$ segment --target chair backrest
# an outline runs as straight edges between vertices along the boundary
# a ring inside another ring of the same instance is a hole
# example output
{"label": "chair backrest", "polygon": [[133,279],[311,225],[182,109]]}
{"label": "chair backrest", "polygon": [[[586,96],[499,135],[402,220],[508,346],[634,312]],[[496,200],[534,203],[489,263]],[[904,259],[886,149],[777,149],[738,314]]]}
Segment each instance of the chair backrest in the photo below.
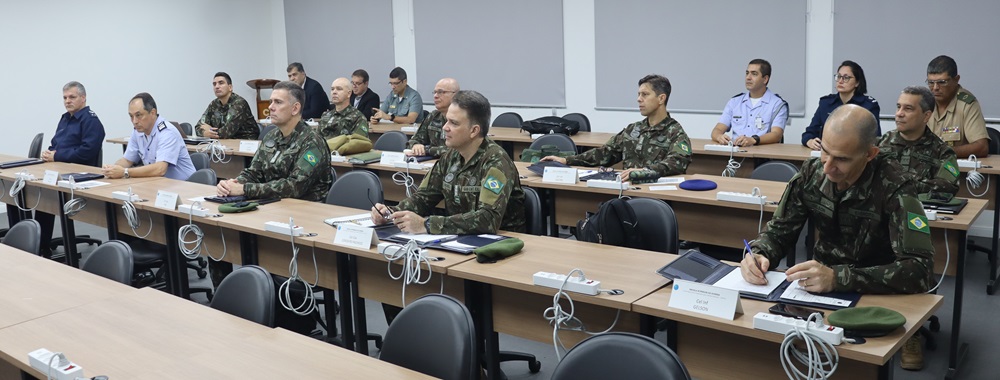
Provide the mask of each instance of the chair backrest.
{"label": "chair backrest", "polygon": [[180,122],[179,125],[181,129],[186,135],[186,136],[190,136],[194,134],[193,132],[193,128],[192,124],[185,122]]}
{"label": "chair backrest", "polygon": [[39,223],[33,219],[26,219],[17,223],[9,229],[6,235],[0,240],[0,244],[7,245],[30,253],[35,255],[39,254],[41,235],[41,228]]}
{"label": "chair backrest", "polygon": [[441,379],[471,379],[478,378],[479,368],[476,358],[476,334],[471,314],[464,304],[449,296],[438,294],[429,294],[418,299],[405,307],[393,321],[386,332],[379,358],[384,361]]}
{"label": "chair backrest", "polygon": [[539,150],[546,145],[555,145],[559,151],[576,152],[577,148],[574,141],[567,135],[559,133],[555,133],[553,134],[549,134],[542,136],[535,140],[530,144],[529,149]]}
{"label": "chair backrest", "polygon": [[642,233],[642,244],[644,249],[667,253],[678,253],[679,247],[679,238],[678,225],[675,213],[667,203],[659,199],[645,198],[632,198],[627,200],[636,215],[637,227]]}
{"label": "chair backrest", "polygon": [[493,127],[516,128],[521,128],[523,120],[521,116],[514,112],[506,112],[497,116],[493,121],[491,125]]}
{"label": "chair backrest", "polygon": [[374,144],[373,149],[382,151],[401,152],[406,149],[406,144],[410,138],[407,135],[399,131],[388,131],[378,138]]}
{"label": "chair backrest", "polygon": [[591,337],[581,342],[569,350],[553,371],[551,380],[629,379],[690,379],[690,375],[677,355],[665,345],[651,338],[637,334],[620,332],[610,332]]}
{"label": "chair backrest", "polygon": [[349,207],[368,210],[372,207],[372,202],[379,203],[384,203],[382,184],[377,175],[369,171],[363,170],[354,170],[343,175],[334,182],[327,195],[325,203],[338,206]]}
{"label": "chair backrest", "polygon": [[199,169],[194,172],[186,181],[191,182],[214,186],[218,184],[217,176],[214,170],[210,168],[204,169]]}
{"label": "chair backrest", "polygon": [[525,215],[526,219],[525,224],[527,233],[538,236],[541,236],[545,234],[547,225],[546,224],[543,217],[542,206],[541,200],[535,188],[521,187],[525,195]]}
{"label": "chair backrest", "polygon": [[563,116],[561,116],[565,119],[570,120],[577,121],[579,125],[579,132],[591,132],[591,126],[589,120],[585,114],[579,113],[570,113]]}
{"label": "chair backrest", "polygon": [[799,171],[797,167],[789,162],[773,160],[765,163],[755,168],[751,174],[751,178],[770,181],[787,182]]}
{"label": "chair backrest", "polygon": [[263,127],[258,137],[258,140],[263,140],[266,135],[272,130],[276,128],[277,128],[277,126],[273,124],[269,124],[269,125]]}
{"label": "chair backrest", "polygon": [[195,170],[198,170],[210,168],[211,160],[208,154],[204,152],[195,152],[189,154]]}
{"label": "chair backrest", "polygon": [[990,127],[986,127],[990,141],[989,142],[989,154],[1000,154],[1000,133],[997,129]]}
{"label": "chair backrest", "polygon": [[96,248],[81,266],[82,270],[128,285],[131,284],[133,272],[133,253],[131,247],[122,241],[116,240],[109,240]]}
{"label": "chair backrest", "polygon": [[40,158],[41,151],[44,138],[44,133],[37,133],[33,139],[29,147],[28,156],[30,158]]}
{"label": "chair backrest", "polygon": [[247,265],[240,268],[227,275],[219,285],[209,307],[270,327],[275,327],[276,292],[273,279],[269,273],[261,267],[253,265]]}

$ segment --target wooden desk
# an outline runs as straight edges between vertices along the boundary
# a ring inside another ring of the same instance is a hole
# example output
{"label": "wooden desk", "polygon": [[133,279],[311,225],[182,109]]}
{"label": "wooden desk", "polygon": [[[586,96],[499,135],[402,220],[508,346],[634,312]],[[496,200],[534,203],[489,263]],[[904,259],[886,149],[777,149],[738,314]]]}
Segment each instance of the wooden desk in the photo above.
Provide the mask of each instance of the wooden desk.
{"label": "wooden desk", "polygon": [[[211,167],[220,179],[225,178],[236,178],[244,168],[249,166],[256,152],[243,152],[239,151],[240,139],[221,139],[216,140],[225,147],[226,159],[224,162],[212,162]],[[129,138],[127,137],[109,138],[105,142],[122,145],[123,152],[127,145]],[[191,144],[186,144],[188,152],[199,152],[204,150],[204,144],[195,145]]]}
{"label": "wooden desk", "polygon": [[[742,299],[744,314],[738,316],[732,321],[709,317],[684,310],[667,307],[672,290],[667,286],[637,301],[632,308],[637,312],[677,322],[676,351],[693,377],[712,379],[745,379],[749,373],[758,378],[773,379],[785,377],[778,355],[778,348],[784,336],[753,328],[753,318],[757,313],[766,312],[773,303]],[[943,297],[938,295],[919,294],[915,295],[864,295],[857,306],[882,306],[899,312],[907,318],[905,326],[884,337],[868,338],[866,343],[859,345],[844,343],[836,347],[841,361],[833,378],[860,379],[886,378],[891,371],[891,358],[916,331],[943,304]]]}
{"label": "wooden desk", "polygon": [[[491,127],[488,134],[489,137],[505,148],[514,160],[518,160],[522,151],[530,146],[533,140],[529,134],[516,128]],[[594,132],[580,132],[570,137],[581,151],[601,146],[618,133]],[[373,142],[383,134],[389,131],[401,131],[401,127],[406,125],[387,123],[371,124],[369,131],[369,136]],[[402,132],[411,136],[416,132]]]}

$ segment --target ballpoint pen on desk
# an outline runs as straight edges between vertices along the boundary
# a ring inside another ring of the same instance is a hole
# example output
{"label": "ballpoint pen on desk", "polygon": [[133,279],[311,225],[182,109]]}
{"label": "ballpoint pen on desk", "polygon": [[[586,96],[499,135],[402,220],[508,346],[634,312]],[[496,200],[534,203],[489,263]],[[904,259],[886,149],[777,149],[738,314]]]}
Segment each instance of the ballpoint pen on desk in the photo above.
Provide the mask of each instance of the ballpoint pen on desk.
{"label": "ballpoint pen on desk", "polygon": [[[389,206],[385,206],[386,210],[388,210],[384,214],[380,212],[379,212],[386,220],[391,221],[394,219],[390,216],[392,215],[392,210]],[[378,208],[373,200],[371,199],[370,194],[370,190],[369,188],[367,195],[368,199],[372,205],[373,209],[374,209],[378,212]]]}
{"label": "ballpoint pen on desk", "polygon": [[767,283],[766,270],[760,267],[760,265],[756,258],[753,254],[749,244],[746,239],[742,239],[746,248],[746,255],[750,255],[749,256],[753,262],[754,266],[761,270],[762,276],[764,280],[765,286]]}

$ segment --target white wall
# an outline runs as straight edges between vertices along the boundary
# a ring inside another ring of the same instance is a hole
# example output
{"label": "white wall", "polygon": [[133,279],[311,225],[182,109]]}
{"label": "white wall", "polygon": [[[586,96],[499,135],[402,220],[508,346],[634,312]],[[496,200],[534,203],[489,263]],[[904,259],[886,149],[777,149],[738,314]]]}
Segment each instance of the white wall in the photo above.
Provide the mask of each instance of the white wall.
{"label": "white wall", "polygon": [[[0,12],[5,18],[0,25],[4,58],[0,62],[4,90],[0,96],[5,122],[4,138],[0,140],[0,152],[25,156],[33,134],[45,132],[45,148],[54,133],[60,116],[65,110],[61,101],[61,88],[67,81],[78,80],[87,87],[88,103],[101,119],[109,137],[127,136],[132,128],[127,113],[127,102],[138,92],[149,92],[156,100],[160,113],[171,120],[194,122],[213,98],[211,83],[214,72],[225,71],[233,77],[235,92],[253,102],[256,93],[244,83],[253,78],[285,78],[286,55],[282,0],[218,0],[128,1],[120,0],[86,1],[55,0],[38,1],[1,2]],[[121,146],[105,144],[104,162],[112,162],[121,157]]]}

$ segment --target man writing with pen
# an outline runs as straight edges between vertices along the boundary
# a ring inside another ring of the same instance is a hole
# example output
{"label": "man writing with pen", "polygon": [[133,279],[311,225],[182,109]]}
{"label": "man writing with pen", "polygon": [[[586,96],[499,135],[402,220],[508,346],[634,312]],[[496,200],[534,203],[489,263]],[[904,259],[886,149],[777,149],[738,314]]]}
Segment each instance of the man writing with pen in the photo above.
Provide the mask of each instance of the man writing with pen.
{"label": "man writing with pen", "polygon": [[792,252],[805,222],[811,219],[818,230],[813,259],[793,266],[785,272],[789,281],[798,281],[798,285],[810,292],[851,291],[865,293],[919,293],[928,291],[932,287],[933,250],[928,223],[914,189],[914,183],[897,162],[878,155],[875,130],[879,124],[870,112],[856,105],[845,105],[837,109],[829,117],[823,129],[821,157],[807,160],[796,176],[791,179],[767,229],[749,244],[752,253],[741,261],[741,273],[746,281],[753,284],[765,284],[763,273],[784,256]]}

